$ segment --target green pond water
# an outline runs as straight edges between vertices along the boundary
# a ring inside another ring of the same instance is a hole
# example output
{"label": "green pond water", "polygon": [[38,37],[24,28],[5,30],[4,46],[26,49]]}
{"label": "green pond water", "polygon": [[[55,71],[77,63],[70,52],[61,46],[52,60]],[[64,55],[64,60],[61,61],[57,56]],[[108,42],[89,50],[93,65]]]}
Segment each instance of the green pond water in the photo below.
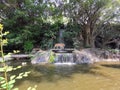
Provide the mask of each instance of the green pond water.
{"label": "green pond water", "polygon": [[115,63],[104,63],[98,64],[98,63],[90,65],[85,64],[83,65],[68,66],[66,65],[62,66],[48,65],[32,65],[28,64],[27,66],[22,66],[24,67],[12,73],[17,74],[24,71],[31,71],[31,72],[28,77],[26,77],[21,80],[17,80],[16,87],[19,87],[19,90],[27,90],[28,87],[35,87],[33,86],[37,85],[37,90],[120,90],[120,63],[119,62]]}

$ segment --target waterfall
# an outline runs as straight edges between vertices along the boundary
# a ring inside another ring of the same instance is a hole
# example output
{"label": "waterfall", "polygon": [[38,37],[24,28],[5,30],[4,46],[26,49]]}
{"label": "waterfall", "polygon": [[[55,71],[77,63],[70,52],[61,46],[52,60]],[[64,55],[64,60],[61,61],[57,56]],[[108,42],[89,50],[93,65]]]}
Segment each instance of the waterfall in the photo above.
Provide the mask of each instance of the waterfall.
{"label": "waterfall", "polygon": [[59,43],[64,43],[63,32],[64,32],[63,29],[60,29],[59,34]]}
{"label": "waterfall", "polygon": [[58,65],[62,65],[67,64],[68,65],[75,64],[74,55],[71,53],[56,53],[55,58],[55,64]]}

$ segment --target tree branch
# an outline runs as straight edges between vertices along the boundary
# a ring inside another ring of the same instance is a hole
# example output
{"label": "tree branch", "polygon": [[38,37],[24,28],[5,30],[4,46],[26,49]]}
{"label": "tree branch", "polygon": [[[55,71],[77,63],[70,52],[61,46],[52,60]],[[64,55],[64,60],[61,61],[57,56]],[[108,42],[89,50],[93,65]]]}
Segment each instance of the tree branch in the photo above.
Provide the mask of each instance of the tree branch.
{"label": "tree branch", "polygon": [[10,7],[10,3],[9,5],[5,0],[2,0],[2,3],[6,5],[8,7]]}

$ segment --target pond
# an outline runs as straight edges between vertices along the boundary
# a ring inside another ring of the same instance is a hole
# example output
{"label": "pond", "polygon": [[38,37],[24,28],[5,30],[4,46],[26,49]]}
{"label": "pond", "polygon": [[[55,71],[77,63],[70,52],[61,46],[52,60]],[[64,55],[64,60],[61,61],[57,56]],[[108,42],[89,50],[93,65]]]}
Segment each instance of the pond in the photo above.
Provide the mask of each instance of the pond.
{"label": "pond", "polygon": [[[13,72],[15,74],[25,71],[31,71],[31,72],[28,77],[26,77],[21,80],[17,80],[16,87],[19,87],[19,90],[27,90],[28,87],[35,87],[33,86],[37,85],[37,90],[120,90],[120,63],[95,63],[97,64],[92,64],[72,65],[74,66],[66,65],[61,66],[49,65],[33,65],[29,64],[18,70]],[[15,63],[15,65],[18,65],[18,62],[12,62],[12,64]]]}

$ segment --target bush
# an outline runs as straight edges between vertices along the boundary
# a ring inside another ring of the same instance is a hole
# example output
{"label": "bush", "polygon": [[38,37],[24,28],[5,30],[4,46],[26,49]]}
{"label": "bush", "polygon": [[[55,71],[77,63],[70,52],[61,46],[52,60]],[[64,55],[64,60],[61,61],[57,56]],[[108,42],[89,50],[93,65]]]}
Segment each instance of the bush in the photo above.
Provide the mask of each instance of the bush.
{"label": "bush", "polygon": [[33,47],[33,43],[30,41],[26,41],[24,44],[24,51],[28,53],[31,51]]}

